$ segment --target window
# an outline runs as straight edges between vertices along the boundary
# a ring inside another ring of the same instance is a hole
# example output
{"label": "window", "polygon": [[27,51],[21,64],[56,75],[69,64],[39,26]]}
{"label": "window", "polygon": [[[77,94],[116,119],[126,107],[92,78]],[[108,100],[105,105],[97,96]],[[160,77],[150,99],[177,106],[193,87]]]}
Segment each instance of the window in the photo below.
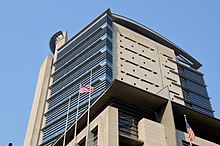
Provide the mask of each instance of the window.
{"label": "window", "polygon": [[135,138],[138,138],[138,126],[137,128],[138,120],[132,115],[127,114],[129,113],[119,112],[119,133],[125,135]]}

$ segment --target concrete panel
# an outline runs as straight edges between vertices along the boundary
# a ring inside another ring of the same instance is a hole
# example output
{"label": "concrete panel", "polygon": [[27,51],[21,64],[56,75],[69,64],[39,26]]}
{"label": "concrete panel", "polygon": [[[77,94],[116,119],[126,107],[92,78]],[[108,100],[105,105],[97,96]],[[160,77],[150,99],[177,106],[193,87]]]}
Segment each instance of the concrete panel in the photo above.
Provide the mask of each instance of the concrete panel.
{"label": "concrete panel", "polygon": [[52,58],[51,56],[47,56],[41,67],[38,79],[38,81],[36,89],[31,112],[28,125],[24,142],[24,146],[36,146],[38,143],[39,137],[43,116],[44,109],[45,103],[46,98],[48,89],[49,81],[51,70],[52,62]]}
{"label": "concrete panel", "polygon": [[168,146],[166,142],[165,136],[164,127],[163,125],[147,119],[143,119],[139,121],[138,126],[138,131],[139,139],[144,141],[144,145],[142,146]]}
{"label": "concrete panel", "polygon": [[155,42],[153,42],[145,37],[130,30],[121,26],[118,24],[113,23],[113,77],[122,81],[130,84],[144,90],[148,90],[153,93],[156,93],[162,89],[162,82],[160,72],[160,67],[158,59],[158,55]]}
{"label": "concrete panel", "polygon": [[178,70],[176,62],[176,56],[173,50],[170,49],[166,47],[159,44],[158,45],[158,49],[159,57],[160,61],[161,69],[163,84],[164,86],[168,86],[169,88],[170,94],[170,98],[171,100],[181,104],[185,106],[184,101],[177,98],[174,96],[177,96],[181,98],[183,98],[182,91],[181,87],[176,85],[180,85],[180,79],[178,74],[172,73],[174,72],[178,72]]}
{"label": "concrete panel", "polygon": [[155,94],[161,90],[165,87],[169,87],[170,95],[170,100],[177,102],[184,105],[184,101],[179,98],[183,98],[182,89],[177,85],[180,85],[180,80],[179,75],[173,72],[178,72],[176,60],[176,56],[174,51],[135,32],[118,24],[113,23],[113,77],[129,84],[135,86],[144,90],[147,90]]}

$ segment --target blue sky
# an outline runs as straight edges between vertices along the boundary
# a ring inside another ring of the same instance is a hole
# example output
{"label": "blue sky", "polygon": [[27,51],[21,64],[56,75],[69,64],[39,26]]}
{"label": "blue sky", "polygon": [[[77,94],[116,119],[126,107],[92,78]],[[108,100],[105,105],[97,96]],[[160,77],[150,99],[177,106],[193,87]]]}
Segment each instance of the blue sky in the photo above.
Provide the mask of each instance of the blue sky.
{"label": "blue sky", "polygon": [[11,142],[16,146],[21,146],[23,143],[30,113],[40,66],[47,54],[51,54],[49,47],[49,41],[51,36],[58,30],[67,30],[70,38],[103,12],[110,7],[112,12],[125,16],[143,24],[174,42],[200,61],[204,66],[199,70],[205,74],[205,80],[208,87],[208,91],[212,105],[215,111],[215,116],[220,118],[220,94],[219,90],[220,76],[219,74],[220,70],[219,64],[220,54],[220,8],[220,0],[205,1],[197,0],[186,0],[182,1],[172,0],[158,0],[150,1],[146,0],[132,1],[113,0],[111,1],[95,0],[81,1],[77,2],[72,0],[65,0],[61,1],[55,0],[45,0],[31,1],[27,0],[13,1],[9,0],[7,1],[2,1],[0,7],[0,45],[1,55],[0,60],[1,64],[0,81],[0,113],[1,117],[0,124],[0,145],[4,146]]}

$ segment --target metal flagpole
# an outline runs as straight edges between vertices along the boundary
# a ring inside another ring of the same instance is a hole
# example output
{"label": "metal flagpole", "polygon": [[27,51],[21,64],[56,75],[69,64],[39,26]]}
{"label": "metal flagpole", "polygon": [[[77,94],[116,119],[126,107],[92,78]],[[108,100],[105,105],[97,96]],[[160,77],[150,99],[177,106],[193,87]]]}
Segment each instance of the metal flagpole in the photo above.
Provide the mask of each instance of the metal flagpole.
{"label": "metal flagpole", "polygon": [[185,124],[187,122],[186,115],[184,113]]}
{"label": "metal flagpole", "polygon": [[80,82],[79,91],[77,102],[77,107],[76,116],[75,125],[74,136],[75,140],[74,145],[76,146],[77,144],[76,145],[77,141],[76,139],[77,127],[78,115],[79,111],[79,107],[80,95],[81,84]]}
{"label": "metal flagpole", "polygon": [[91,68],[90,77],[90,87],[89,91],[90,89],[89,94],[88,108],[87,121],[87,129],[86,142],[86,146],[88,146],[89,134],[89,129],[90,131],[89,126],[90,128],[89,124],[90,112],[90,102],[91,94],[92,80],[92,70]]}
{"label": "metal flagpole", "polygon": [[65,131],[64,132],[63,146],[65,146],[66,136],[66,134],[68,123],[69,112],[70,106],[71,98],[69,98],[68,107],[66,119]]}

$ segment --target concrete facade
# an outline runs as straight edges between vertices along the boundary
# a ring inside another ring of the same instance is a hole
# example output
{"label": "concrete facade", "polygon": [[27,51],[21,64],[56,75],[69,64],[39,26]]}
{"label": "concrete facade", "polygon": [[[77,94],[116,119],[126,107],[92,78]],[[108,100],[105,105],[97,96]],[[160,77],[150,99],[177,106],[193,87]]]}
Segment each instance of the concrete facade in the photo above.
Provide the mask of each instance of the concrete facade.
{"label": "concrete facade", "polygon": [[51,71],[52,62],[52,58],[51,56],[47,56],[41,67],[40,71],[37,85],[34,98],[31,112],[27,129],[26,134],[25,140],[24,142],[24,146],[35,146],[38,144],[40,131],[41,131],[41,126],[43,118],[43,114],[44,110],[45,102],[47,95],[48,87],[49,83],[49,79]]}
{"label": "concrete facade", "polygon": [[[169,88],[171,100],[179,103],[184,105],[184,101],[180,99],[175,97],[176,96],[183,98],[182,91],[180,84],[180,80],[178,75],[178,71],[177,66],[175,52],[171,49],[147,38],[135,32],[116,23],[113,23],[113,74],[114,78],[122,81],[139,88],[156,94],[165,87],[168,86]],[[177,74],[173,73],[176,72]]]}
{"label": "concrete facade", "polygon": [[[104,146],[117,146],[119,145],[118,126],[118,109],[110,106],[109,106],[105,109],[92,121],[91,122],[89,126],[90,135],[89,139],[89,143],[88,145],[92,146],[94,145],[93,141],[93,137],[92,130],[96,128],[97,128],[98,132],[98,136],[97,145]],[[86,137],[87,129],[89,127],[85,127],[77,136],[75,140],[74,138],[67,146],[71,146],[75,144],[75,141],[77,145],[79,144],[82,139]]]}
{"label": "concrete facade", "polygon": [[139,121],[138,130],[139,128],[138,134],[139,132],[139,139],[144,141],[144,145],[142,146],[147,146],[151,145],[158,146],[168,146],[167,143],[165,134],[164,127],[163,125],[149,120],[147,119],[141,119],[143,120]]}

